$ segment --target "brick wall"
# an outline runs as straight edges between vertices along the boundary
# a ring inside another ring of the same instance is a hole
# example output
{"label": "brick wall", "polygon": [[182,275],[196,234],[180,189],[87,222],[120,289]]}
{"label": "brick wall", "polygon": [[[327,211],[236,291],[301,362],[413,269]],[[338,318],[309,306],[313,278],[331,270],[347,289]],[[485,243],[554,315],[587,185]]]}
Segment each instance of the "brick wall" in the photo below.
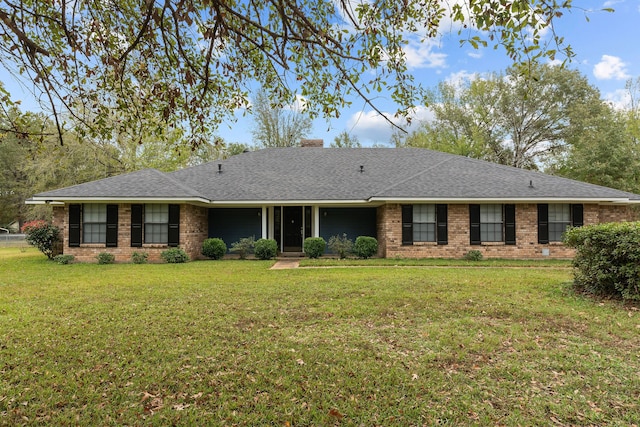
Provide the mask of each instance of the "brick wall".
{"label": "brick wall", "polygon": [[[170,248],[166,245],[158,244],[145,244],[141,247],[131,247],[130,231],[131,227],[131,204],[119,204],[118,211],[118,247],[108,248],[103,244],[82,244],[78,247],[69,247],[68,240],[68,206],[62,207],[58,206],[54,207],[53,216],[53,223],[64,230],[63,253],[73,255],[77,261],[86,262],[96,262],[96,256],[102,252],[108,252],[114,254],[117,262],[130,262],[132,252],[147,252],[149,262],[161,262],[160,253]],[[180,242],[179,247],[185,250],[192,260],[201,258],[200,252],[202,243],[207,236],[207,208],[183,204],[180,208]]]}
{"label": "brick wall", "polygon": [[[402,216],[400,204],[389,204],[378,207],[378,226],[379,256],[390,258],[394,257],[417,258],[462,258],[469,250],[480,250],[485,258],[508,258],[519,259],[552,258],[561,259],[574,257],[574,250],[566,247],[561,243],[555,242],[539,245],[537,231],[537,204],[516,204],[516,245],[490,242],[479,245],[470,245],[469,224],[469,204],[449,204],[448,209],[448,245],[441,245],[431,242],[416,242],[412,245],[402,245]],[[635,216],[631,209],[625,206],[601,206],[593,204],[584,204],[584,224],[633,220]]]}

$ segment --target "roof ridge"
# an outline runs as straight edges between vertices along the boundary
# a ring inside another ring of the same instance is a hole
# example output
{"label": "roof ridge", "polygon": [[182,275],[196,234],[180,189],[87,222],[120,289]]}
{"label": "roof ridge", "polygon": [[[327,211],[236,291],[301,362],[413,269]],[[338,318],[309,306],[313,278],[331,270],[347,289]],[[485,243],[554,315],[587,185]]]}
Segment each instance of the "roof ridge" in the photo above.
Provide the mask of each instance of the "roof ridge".
{"label": "roof ridge", "polygon": [[419,172],[391,185],[380,190],[370,197],[380,196],[380,193],[388,191],[417,177],[433,169],[434,168],[452,160],[452,159],[456,157],[450,156],[452,157],[446,157],[442,160],[424,169]]}
{"label": "roof ridge", "polygon": [[189,191],[187,192],[192,192],[196,196],[210,201],[211,200],[207,197],[203,196],[200,192],[184,184],[171,176],[170,177],[170,173],[166,173],[158,170],[154,168],[151,168],[151,169],[182,189]]}

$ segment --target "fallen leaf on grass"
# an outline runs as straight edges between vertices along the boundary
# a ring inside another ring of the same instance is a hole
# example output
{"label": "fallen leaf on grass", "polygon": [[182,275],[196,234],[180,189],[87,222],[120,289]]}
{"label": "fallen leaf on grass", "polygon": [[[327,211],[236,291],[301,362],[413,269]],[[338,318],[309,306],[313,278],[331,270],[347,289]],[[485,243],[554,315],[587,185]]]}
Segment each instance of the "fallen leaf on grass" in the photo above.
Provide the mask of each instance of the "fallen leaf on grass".
{"label": "fallen leaf on grass", "polygon": [[329,412],[329,415],[336,418],[336,419],[340,420],[345,416],[335,409],[331,409]]}

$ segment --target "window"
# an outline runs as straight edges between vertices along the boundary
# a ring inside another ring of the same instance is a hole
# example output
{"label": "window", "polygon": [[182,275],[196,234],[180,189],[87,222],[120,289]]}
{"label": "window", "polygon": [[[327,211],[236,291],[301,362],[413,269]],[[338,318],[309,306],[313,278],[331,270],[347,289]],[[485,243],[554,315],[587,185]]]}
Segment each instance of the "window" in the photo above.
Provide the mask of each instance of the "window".
{"label": "window", "polygon": [[548,217],[549,237],[549,241],[562,241],[562,235],[571,225],[571,210],[569,204],[550,204],[548,207]]}
{"label": "window", "polygon": [[551,242],[561,242],[563,234],[568,227],[579,227],[583,225],[583,204],[538,204],[538,243],[545,244]]}
{"label": "window", "polygon": [[131,206],[131,247],[140,247],[144,244],[164,244],[170,246],[178,246],[179,242],[179,234],[180,206],[172,204],[149,204],[145,205],[135,204]]}
{"label": "window", "polygon": [[480,239],[484,242],[503,242],[503,212],[502,205],[480,205]]}
{"label": "window", "polygon": [[83,243],[106,243],[107,225],[107,204],[85,204],[83,210],[82,219]]}
{"label": "window", "polygon": [[144,243],[155,243],[166,244],[168,241],[168,205],[164,204],[149,204],[145,206],[144,215]]}
{"label": "window", "polygon": [[413,242],[436,242],[436,212],[435,205],[429,204],[431,205],[413,205]]}
{"label": "window", "polygon": [[68,218],[69,230],[68,243],[69,247],[79,247],[81,243],[94,244],[98,244],[102,243],[109,247],[117,247],[118,241],[118,204],[71,204],[68,208],[69,220]]}
{"label": "window", "polygon": [[516,231],[515,204],[485,204],[481,205],[477,204],[469,204],[470,233],[470,245],[478,245],[484,242],[503,242],[508,245],[516,245]]}
{"label": "window", "polygon": [[402,205],[402,245],[411,245],[415,242],[435,242],[440,245],[446,245],[448,242],[448,205],[444,204],[417,204],[413,205]]}

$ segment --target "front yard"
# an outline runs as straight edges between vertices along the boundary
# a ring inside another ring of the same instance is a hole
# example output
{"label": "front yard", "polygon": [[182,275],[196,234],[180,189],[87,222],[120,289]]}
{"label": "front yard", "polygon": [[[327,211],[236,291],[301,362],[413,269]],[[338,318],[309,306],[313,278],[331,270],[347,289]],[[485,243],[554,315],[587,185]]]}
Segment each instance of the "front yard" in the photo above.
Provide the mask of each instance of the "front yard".
{"label": "front yard", "polygon": [[56,265],[33,250],[0,249],[0,425],[264,425],[287,426],[328,425],[634,425],[640,417],[640,312],[634,307],[582,298],[570,292],[571,269],[545,265],[475,267],[471,266],[310,268],[271,271],[269,261],[208,261],[176,265],[90,264]]}

